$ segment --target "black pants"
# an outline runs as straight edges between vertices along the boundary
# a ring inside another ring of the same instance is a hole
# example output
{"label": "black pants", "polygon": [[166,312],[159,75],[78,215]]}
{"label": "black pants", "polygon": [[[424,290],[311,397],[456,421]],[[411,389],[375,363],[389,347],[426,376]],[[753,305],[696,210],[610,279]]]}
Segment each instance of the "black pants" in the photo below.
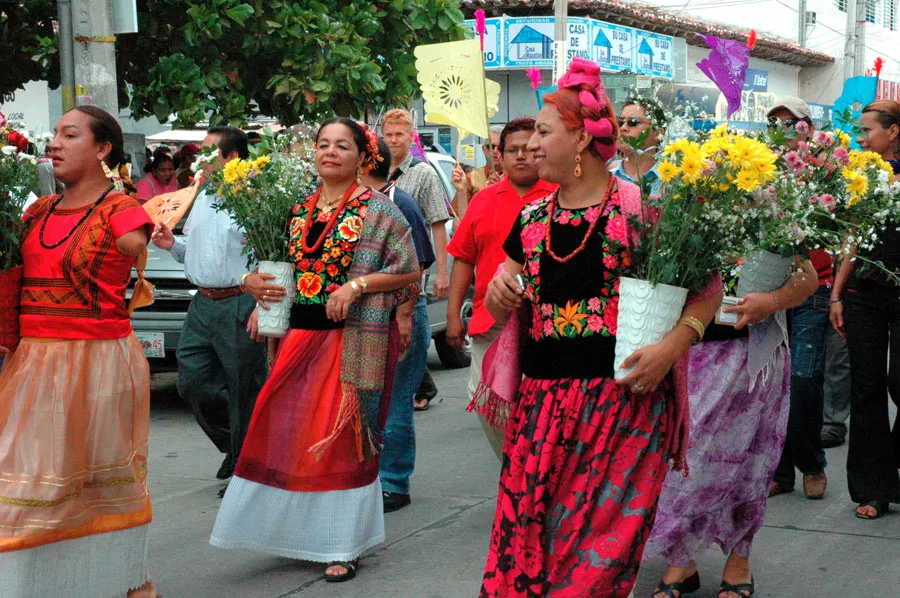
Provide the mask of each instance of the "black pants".
{"label": "black pants", "polygon": [[821,445],[821,432],[823,420],[824,396],[824,367],[826,331],[830,324],[828,316],[830,289],[824,286],[791,312],[791,358],[792,372],[790,398],[790,411],[786,439],[781,459],[774,479],[784,491],[793,489],[795,481],[795,466],[805,475],[816,474],[823,471],[826,464],[824,451]]}
{"label": "black pants", "polygon": [[900,413],[891,430],[887,398],[888,391],[896,405],[900,400],[900,289],[873,287],[858,291],[848,290],[844,295],[844,316],[851,371],[851,400],[849,450],[847,467],[849,490],[853,501],[859,503],[875,500],[900,503]]}

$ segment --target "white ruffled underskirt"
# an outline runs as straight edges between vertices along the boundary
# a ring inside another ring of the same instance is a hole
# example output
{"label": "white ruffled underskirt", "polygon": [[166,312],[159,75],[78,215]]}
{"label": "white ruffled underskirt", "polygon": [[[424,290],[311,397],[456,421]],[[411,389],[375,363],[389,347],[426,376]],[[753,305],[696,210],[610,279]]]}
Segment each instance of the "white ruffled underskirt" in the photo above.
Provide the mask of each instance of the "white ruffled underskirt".
{"label": "white ruffled underskirt", "polygon": [[229,549],[244,548],[295,559],[317,562],[350,561],[385,540],[382,491],[379,479],[366,486],[352,489],[322,492],[294,492],[268,486],[234,476],[230,482],[218,514],[210,540],[213,546]]}
{"label": "white ruffled underskirt", "polygon": [[150,579],[148,563],[148,536],[149,524],[137,527],[48,544],[29,549],[0,553],[0,598],[39,598],[55,596],[70,598],[123,598],[129,590],[141,587]]}

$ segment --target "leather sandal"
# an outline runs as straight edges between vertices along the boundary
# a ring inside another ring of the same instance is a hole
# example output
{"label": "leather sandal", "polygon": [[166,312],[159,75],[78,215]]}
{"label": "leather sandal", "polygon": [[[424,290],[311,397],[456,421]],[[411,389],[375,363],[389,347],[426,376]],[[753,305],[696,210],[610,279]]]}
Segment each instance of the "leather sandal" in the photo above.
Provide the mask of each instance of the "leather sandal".
{"label": "leather sandal", "polygon": [[[356,576],[356,572],[358,565],[358,558],[351,561],[337,561],[329,562],[326,566],[326,571],[325,578],[327,582],[343,582],[351,580]],[[343,567],[346,571],[344,574],[334,575],[329,575],[327,572],[328,569],[335,566]]]}
{"label": "leather sandal", "polygon": [[730,592],[736,594],[741,598],[749,598],[755,593],[755,585],[752,576],[750,583],[732,584],[722,580],[717,594],[721,597],[722,593]]}
{"label": "leather sandal", "polygon": [[662,593],[668,598],[680,598],[681,596],[693,593],[699,590],[700,586],[700,581],[699,574],[696,570],[694,574],[680,582],[666,583],[660,582],[653,594],[654,598],[658,594]]}
{"label": "leather sandal", "polygon": [[[872,500],[871,501],[860,503],[855,511],[855,517],[866,520],[873,520],[879,518],[888,512],[889,508],[889,504],[886,501]],[[874,516],[864,515],[860,513],[858,509],[864,507],[870,507],[874,508],[876,512]]]}

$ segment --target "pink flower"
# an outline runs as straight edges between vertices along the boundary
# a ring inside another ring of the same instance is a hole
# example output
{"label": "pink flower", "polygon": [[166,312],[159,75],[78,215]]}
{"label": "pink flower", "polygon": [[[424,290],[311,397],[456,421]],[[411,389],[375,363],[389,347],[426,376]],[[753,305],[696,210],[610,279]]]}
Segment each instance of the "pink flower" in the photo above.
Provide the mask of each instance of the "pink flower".
{"label": "pink flower", "polygon": [[603,325],[603,321],[601,317],[597,315],[590,315],[587,322],[589,331],[590,329],[592,332],[599,333],[601,330]]}
{"label": "pink flower", "polygon": [[574,226],[580,226],[582,222],[582,217],[578,217],[573,219],[569,222]]}
{"label": "pink flower", "polygon": [[546,317],[549,317],[553,315],[553,306],[550,304],[542,304],[541,307],[541,314]]}
{"label": "pink flower", "polygon": [[548,320],[543,322],[543,330],[544,336],[548,337],[553,335],[555,331],[554,325],[552,321]]}
{"label": "pink flower", "polygon": [[539,272],[540,265],[538,260],[530,260],[528,266],[528,271],[532,276],[536,276]]}
{"label": "pink flower", "polygon": [[801,171],[806,168],[806,164],[802,157],[795,151],[791,151],[786,154],[785,158],[789,167],[795,171]]}
{"label": "pink flower", "polygon": [[704,176],[710,176],[714,174],[716,170],[716,165],[714,161],[710,159],[706,159],[704,167],[701,173]]}
{"label": "pink flower", "polygon": [[809,125],[806,121],[800,121],[795,124],[794,129],[798,134],[804,135],[808,135],[810,130]]}
{"label": "pink flower", "polygon": [[600,211],[599,207],[595,206],[594,207],[588,208],[583,218],[589,223],[593,223],[600,215]]}
{"label": "pink flower", "polygon": [[521,234],[524,252],[533,253],[544,239],[546,232],[546,227],[543,223],[537,222],[533,222],[524,228]]}
{"label": "pink flower", "polygon": [[819,202],[819,197],[815,195],[814,195],[810,197],[808,201],[811,204],[815,204]]}
{"label": "pink flower", "polygon": [[588,300],[588,307],[589,311],[595,313],[599,312],[602,306],[600,299],[596,297],[593,297]]}
{"label": "pink flower", "polygon": [[849,153],[844,147],[840,146],[834,150],[834,157],[838,162],[842,166],[847,166],[849,163]]}
{"label": "pink flower", "polygon": [[561,224],[565,225],[569,223],[571,216],[571,212],[564,210],[559,215],[557,220]]}
{"label": "pink flower", "polygon": [[533,315],[532,330],[534,338],[539,339],[541,332],[543,328],[543,321],[540,314],[537,310],[533,310]]}
{"label": "pink flower", "polygon": [[823,194],[818,197],[818,201],[821,206],[826,209],[831,213],[835,211],[836,205],[836,201],[832,194]]}
{"label": "pink flower", "polygon": [[813,136],[813,142],[818,145],[825,147],[830,147],[833,143],[833,136],[826,132],[822,131],[817,131]]}
{"label": "pink flower", "polygon": [[339,288],[340,288],[340,285],[336,283],[332,283],[327,286],[325,290],[327,293],[331,293],[335,291]]}
{"label": "pink flower", "polygon": [[804,141],[799,141],[798,145],[800,152],[804,154],[808,154],[809,152],[809,146],[808,142]]}
{"label": "pink flower", "polygon": [[620,279],[618,279],[614,282],[613,287],[613,291],[617,294],[618,294],[620,285]]}
{"label": "pink flower", "polygon": [[618,261],[615,256],[611,255],[606,255],[603,259],[604,266],[608,269],[612,270],[618,267]]}
{"label": "pink flower", "polygon": [[624,216],[618,215],[608,219],[605,231],[607,236],[613,240],[617,241],[622,244],[627,244],[627,236],[628,232],[627,228],[627,224]]}
{"label": "pink flower", "polygon": [[607,303],[605,312],[604,313],[604,320],[607,328],[614,336],[617,332],[618,301],[618,298],[613,298]]}

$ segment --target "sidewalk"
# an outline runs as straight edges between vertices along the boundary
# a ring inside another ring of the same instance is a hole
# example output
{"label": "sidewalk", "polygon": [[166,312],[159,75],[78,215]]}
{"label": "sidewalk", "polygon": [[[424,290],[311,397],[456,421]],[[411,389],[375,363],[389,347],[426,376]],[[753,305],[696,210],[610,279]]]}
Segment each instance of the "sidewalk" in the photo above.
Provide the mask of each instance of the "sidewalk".
{"label": "sidewalk", "polygon": [[[358,578],[343,584],[325,583],[322,566],[245,551],[228,551],[212,548],[207,542],[220,502],[215,493],[223,484],[213,478],[221,459],[175,394],[173,375],[155,377],[150,452],[150,482],[155,513],[150,548],[151,571],[165,598],[387,597],[460,598],[477,596],[489,539],[499,466],[474,415],[464,412],[467,370],[434,370],[441,397],[428,412],[415,414],[418,436],[417,470],[412,482],[412,505],[386,516],[387,542],[362,558]],[[900,507],[893,505],[894,512],[875,522],[856,519],[846,489],[844,466],[847,446],[829,450],[829,489],[824,501],[808,501],[799,491],[772,499],[766,524],[756,539],[752,560],[757,584],[756,597],[801,598],[859,598],[900,596]],[[702,589],[692,597],[715,598],[724,558],[718,551],[709,551],[699,561]],[[665,567],[661,559],[645,562],[634,596],[648,598]]]}

